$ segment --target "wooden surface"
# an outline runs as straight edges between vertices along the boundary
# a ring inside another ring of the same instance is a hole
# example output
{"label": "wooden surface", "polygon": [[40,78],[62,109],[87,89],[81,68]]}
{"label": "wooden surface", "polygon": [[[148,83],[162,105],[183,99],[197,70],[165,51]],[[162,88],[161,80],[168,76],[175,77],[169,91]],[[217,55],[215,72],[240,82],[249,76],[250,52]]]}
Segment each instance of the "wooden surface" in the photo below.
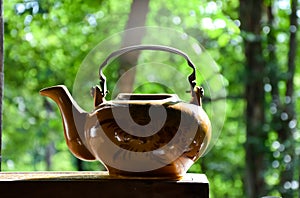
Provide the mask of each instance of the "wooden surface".
{"label": "wooden surface", "polygon": [[188,174],[179,181],[166,180],[162,180],[155,178],[150,179],[134,178],[111,177],[105,172],[20,172],[16,173],[12,172],[0,172],[0,197],[65,197],[81,197],[88,198],[88,196],[93,197],[101,197],[105,198],[114,197],[128,197],[133,198],[138,197],[177,197],[192,197],[209,198],[209,184],[207,178],[204,174]]}

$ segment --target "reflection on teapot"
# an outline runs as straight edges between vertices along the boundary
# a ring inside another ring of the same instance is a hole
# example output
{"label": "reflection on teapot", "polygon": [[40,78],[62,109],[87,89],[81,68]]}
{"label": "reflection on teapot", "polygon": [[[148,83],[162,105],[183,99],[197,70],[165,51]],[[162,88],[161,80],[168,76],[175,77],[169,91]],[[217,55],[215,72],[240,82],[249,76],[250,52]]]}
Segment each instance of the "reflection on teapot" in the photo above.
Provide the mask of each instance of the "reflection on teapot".
{"label": "reflection on teapot", "polygon": [[[92,88],[95,108],[92,112],[88,113],[81,109],[74,100],[65,86],[61,85],[46,88],[41,90],[40,94],[49,97],[55,101],[59,107],[62,117],[64,128],[65,139],[70,150],[77,158],[84,160],[98,160],[102,162],[109,172],[113,176],[170,178],[177,179],[183,176],[195,161],[197,161],[205,151],[210,141],[211,135],[211,126],[209,118],[202,107],[201,100],[203,93],[203,89],[195,85],[195,69],[194,65],[186,54],[174,48],[164,46],[148,45],[138,45],[124,48],[114,52],[108,56],[106,60],[100,65],[99,73],[100,77],[100,86],[96,86]],[[192,74],[188,78],[191,88],[192,100],[188,103],[181,101],[176,94],[119,94],[115,100],[105,101],[106,89],[106,79],[102,72],[102,68],[107,65],[108,61],[112,58],[135,50],[157,50],[171,52],[182,56],[186,59],[188,64],[193,70]]]}

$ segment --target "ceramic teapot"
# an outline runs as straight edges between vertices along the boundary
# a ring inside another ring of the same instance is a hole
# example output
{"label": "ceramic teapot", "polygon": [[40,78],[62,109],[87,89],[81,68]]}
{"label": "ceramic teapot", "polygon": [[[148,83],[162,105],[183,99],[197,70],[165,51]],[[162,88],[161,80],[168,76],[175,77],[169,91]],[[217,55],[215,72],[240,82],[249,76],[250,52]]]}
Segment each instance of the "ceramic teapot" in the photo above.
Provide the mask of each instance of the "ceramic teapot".
{"label": "ceramic teapot", "polygon": [[[98,160],[104,164],[110,175],[117,176],[135,177],[148,178],[152,177],[161,178],[172,178],[176,179],[182,177],[196,160],[198,160],[205,151],[210,141],[211,135],[211,124],[209,119],[202,107],[201,99],[204,93],[202,88],[197,86],[195,82],[196,77],[195,66],[187,55],[183,52],[177,49],[165,46],[151,45],[139,45],[122,48],[110,54],[99,67],[100,86],[96,86],[92,88],[92,93],[94,100],[95,109],[88,113],[81,109],[74,100],[65,86],[61,85],[45,88],[40,91],[41,95],[49,97],[55,101],[59,107],[63,122],[65,139],[70,151],[78,158],[84,160]],[[192,71],[188,78],[190,86],[191,99],[189,103],[181,101],[176,94],[131,94],[121,93],[114,100],[106,101],[105,97],[107,93],[106,86],[106,79],[102,72],[102,70],[112,58],[137,50],[156,50],[170,52],[184,57]]]}

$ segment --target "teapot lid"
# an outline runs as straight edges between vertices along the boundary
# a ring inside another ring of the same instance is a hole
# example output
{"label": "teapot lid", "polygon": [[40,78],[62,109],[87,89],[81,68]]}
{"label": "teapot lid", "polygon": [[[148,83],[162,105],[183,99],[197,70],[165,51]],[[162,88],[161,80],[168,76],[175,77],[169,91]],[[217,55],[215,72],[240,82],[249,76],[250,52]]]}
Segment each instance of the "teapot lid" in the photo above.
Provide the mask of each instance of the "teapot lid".
{"label": "teapot lid", "polygon": [[113,102],[115,103],[138,104],[147,104],[149,103],[154,104],[158,104],[162,105],[164,104],[168,104],[172,103],[172,104],[180,102],[182,102],[176,94],[138,94],[124,93],[120,93]]}

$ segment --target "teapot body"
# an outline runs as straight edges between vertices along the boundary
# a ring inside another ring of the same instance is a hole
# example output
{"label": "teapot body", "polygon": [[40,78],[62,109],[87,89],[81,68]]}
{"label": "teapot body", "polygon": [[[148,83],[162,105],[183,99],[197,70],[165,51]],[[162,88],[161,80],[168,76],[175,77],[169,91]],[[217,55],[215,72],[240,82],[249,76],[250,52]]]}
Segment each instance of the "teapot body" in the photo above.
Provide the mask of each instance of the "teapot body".
{"label": "teapot body", "polygon": [[[105,165],[111,175],[124,176],[142,176],[177,178],[183,176],[194,162],[203,154],[209,142],[211,134],[211,126],[208,118],[202,107],[197,105],[181,102],[176,95],[165,94],[165,95],[156,94],[150,95],[135,95],[122,95],[118,97],[119,100],[104,102],[98,105],[92,113],[90,113],[85,125],[85,135],[87,146],[92,154]],[[127,100],[128,97],[134,98],[131,100]]]}

